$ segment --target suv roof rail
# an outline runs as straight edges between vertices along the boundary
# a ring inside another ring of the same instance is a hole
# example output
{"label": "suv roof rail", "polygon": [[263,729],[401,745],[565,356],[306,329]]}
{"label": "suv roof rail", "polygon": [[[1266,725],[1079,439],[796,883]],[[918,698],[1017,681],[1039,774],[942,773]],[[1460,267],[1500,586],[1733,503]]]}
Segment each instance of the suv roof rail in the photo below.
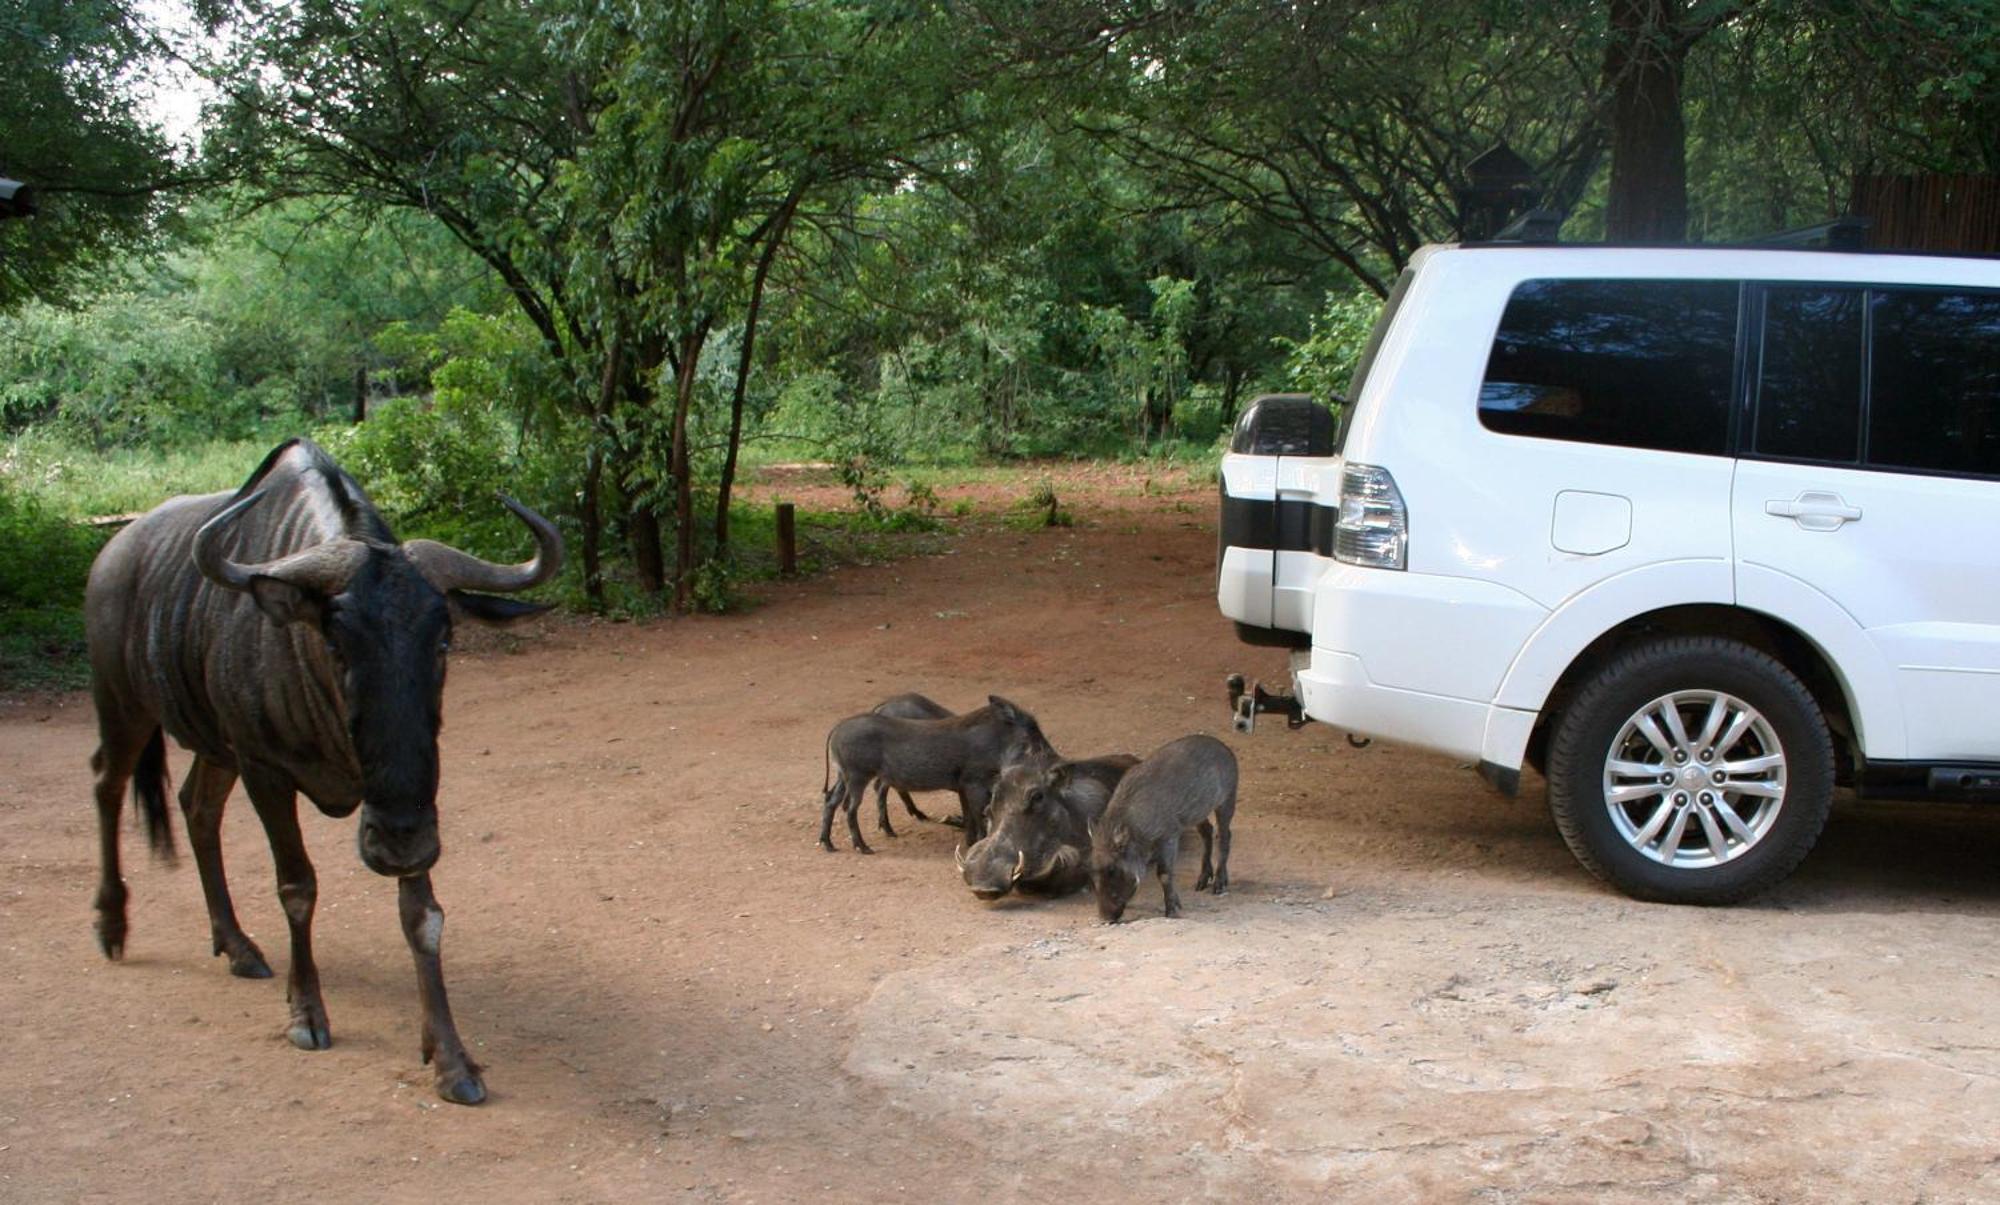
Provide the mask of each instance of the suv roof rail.
{"label": "suv roof rail", "polygon": [[1868,249],[1868,236],[1874,220],[1870,217],[1848,214],[1825,222],[1767,235],[1754,241],[1757,245],[1764,246],[1841,251],[1855,251]]}
{"label": "suv roof rail", "polygon": [[1536,208],[1522,213],[1492,237],[1493,243],[1537,243],[1550,244],[1558,242],[1560,229],[1567,215],[1558,209]]}

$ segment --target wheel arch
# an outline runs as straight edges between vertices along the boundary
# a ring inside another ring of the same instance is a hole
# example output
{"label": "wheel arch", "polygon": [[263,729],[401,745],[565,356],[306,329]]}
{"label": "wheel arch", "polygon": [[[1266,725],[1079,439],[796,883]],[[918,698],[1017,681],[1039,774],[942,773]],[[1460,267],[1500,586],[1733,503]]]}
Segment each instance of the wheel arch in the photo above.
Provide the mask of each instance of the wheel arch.
{"label": "wheel arch", "polygon": [[1837,780],[1847,783],[1864,747],[1864,735],[1874,736],[1867,725],[1887,718],[1868,714],[1866,700],[1857,697],[1852,685],[1823,645],[1800,627],[1774,615],[1744,606],[1718,603],[1692,603],[1659,608],[1628,617],[1601,633],[1572,657],[1539,703],[1537,718],[1526,747],[1526,761],[1543,770],[1551,726],[1580,687],[1619,653],[1640,641],[1661,636],[1688,635],[1718,636],[1739,641],[1776,659],[1802,681],[1824,715],[1835,742]]}

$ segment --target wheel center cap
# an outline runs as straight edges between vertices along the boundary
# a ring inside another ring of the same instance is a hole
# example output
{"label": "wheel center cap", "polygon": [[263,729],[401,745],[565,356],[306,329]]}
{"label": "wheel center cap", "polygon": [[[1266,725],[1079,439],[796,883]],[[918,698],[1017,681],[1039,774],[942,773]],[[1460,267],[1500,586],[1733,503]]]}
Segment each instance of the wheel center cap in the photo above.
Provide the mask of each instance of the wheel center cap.
{"label": "wheel center cap", "polygon": [[1689,766],[1681,772],[1682,781],[1690,787],[1704,785],[1708,778],[1708,773],[1705,768],[1697,766]]}

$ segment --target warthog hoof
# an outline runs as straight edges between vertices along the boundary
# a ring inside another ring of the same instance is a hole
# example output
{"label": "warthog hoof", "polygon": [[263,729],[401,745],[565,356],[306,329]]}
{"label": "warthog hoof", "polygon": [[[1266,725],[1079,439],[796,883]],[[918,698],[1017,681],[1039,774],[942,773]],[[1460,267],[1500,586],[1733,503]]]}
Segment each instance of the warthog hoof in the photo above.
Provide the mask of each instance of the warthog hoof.
{"label": "warthog hoof", "polygon": [[475,1073],[465,1072],[452,1075],[440,1074],[436,1081],[436,1090],[439,1097],[447,1102],[464,1105],[479,1105],[487,1099],[487,1091],[480,1076]]}

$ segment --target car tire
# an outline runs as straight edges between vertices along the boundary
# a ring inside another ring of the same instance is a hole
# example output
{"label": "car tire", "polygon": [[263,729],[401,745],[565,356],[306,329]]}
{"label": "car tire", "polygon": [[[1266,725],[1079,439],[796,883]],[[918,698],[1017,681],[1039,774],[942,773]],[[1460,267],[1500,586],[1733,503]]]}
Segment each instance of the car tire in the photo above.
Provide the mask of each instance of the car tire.
{"label": "car tire", "polygon": [[1646,641],[1623,650],[1588,678],[1554,722],[1547,757],[1550,808],[1563,839],[1585,868],[1637,899],[1688,904],[1731,904],[1768,889],[1791,873],[1815,844],[1830,811],[1835,772],[1832,740],[1817,702],[1798,677],[1771,656],[1740,642],[1716,637],[1673,637]]}

